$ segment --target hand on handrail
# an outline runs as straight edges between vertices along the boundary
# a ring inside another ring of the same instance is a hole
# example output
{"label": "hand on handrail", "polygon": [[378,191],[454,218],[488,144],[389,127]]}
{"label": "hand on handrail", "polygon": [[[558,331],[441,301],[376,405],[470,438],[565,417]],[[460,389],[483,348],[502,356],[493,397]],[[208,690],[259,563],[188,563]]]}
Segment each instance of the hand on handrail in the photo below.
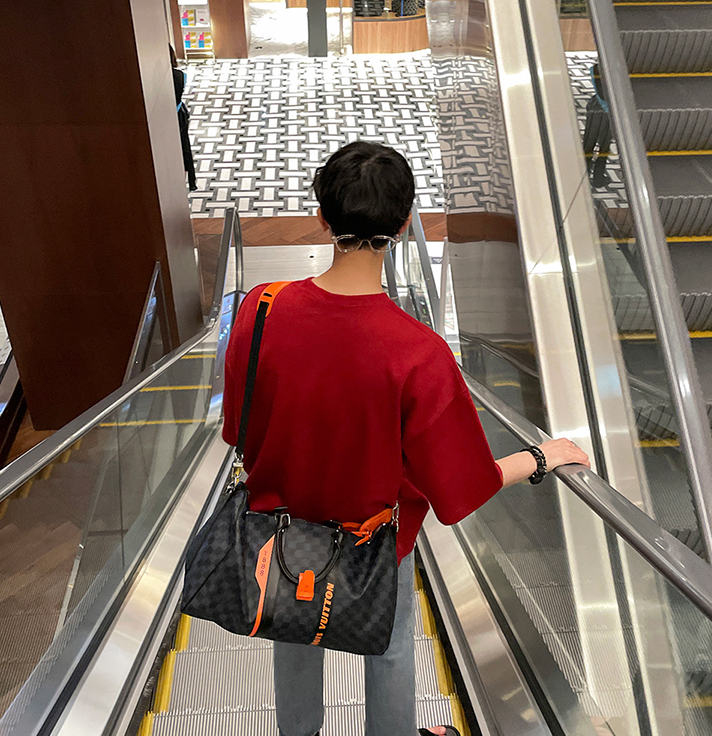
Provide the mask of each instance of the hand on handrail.
{"label": "hand on handrail", "polygon": [[[561,465],[578,464],[590,468],[590,461],[588,456],[585,452],[569,439],[562,438],[547,441],[539,446],[546,460],[546,471],[550,472]],[[528,479],[537,472],[537,462],[533,455],[528,452],[519,452],[500,459],[497,462],[503,475],[503,487],[514,485]]]}

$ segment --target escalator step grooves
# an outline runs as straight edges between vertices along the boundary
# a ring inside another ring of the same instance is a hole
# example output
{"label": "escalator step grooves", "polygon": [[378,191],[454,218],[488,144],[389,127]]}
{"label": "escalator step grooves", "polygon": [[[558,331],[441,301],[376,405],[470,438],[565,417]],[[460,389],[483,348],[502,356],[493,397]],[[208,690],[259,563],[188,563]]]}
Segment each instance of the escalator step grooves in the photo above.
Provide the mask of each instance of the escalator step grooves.
{"label": "escalator step grooves", "polygon": [[[272,672],[272,642],[233,635],[208,622],[181,616],[175,635],[175,647],[166,656],[160,671],[152,710],[144,714],[137,736],[179,736],[198,733],[245,733],[276,734]],[[451,722],[463,736],[471,736],[463,709],[456,694],[452,675],[441,643],[437,635],[434,615],[417,572],[415,625],[416,695],[418,723],[432,725]],[[364,707],[364,659],[353,655],[327,650],[325,654],[324,690],[325,718],[322,736],[355,736],[363,731]]]}

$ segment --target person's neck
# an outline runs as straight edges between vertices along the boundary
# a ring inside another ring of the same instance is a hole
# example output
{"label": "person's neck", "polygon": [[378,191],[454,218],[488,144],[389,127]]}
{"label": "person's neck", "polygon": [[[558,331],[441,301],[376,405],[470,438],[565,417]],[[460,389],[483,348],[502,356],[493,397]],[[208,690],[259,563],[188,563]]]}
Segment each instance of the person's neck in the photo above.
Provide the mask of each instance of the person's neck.
{"label": "person's neck", "polygon": [[383,256],[364,249],[351,253],[345,254],[335,249],[334,261],[331,267],[323,274],[313,279],[314,284],[331,293],[346,295],[358,295],[379,294],[383,292],[381,283],[383,260]]}

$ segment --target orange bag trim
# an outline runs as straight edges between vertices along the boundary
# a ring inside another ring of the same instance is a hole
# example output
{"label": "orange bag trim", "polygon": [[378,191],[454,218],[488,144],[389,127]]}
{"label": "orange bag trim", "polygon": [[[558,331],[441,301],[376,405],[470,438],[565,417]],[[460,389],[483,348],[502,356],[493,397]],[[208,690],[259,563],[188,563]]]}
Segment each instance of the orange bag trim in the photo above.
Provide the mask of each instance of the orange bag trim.
{"label": "orange bag trim", "polygon": [[343,524],[341,528],[345,531],[349,532],[361,537],[355,546],[370,542],[373,535],[381,526],[392,523],[397,519],[397,514],[394,509],[388,508],[383,511],[371,517],[361,524],[351,522]]}
{"label": "orange bag trim", "polygon": [[299,580],[296,593],[296,599],[300,601],[312,601],[314,597],[315,579],[315,573],[311,570],[307,570],[299,574]]}
{"label": "orange bag trim", "polygon": [[293,282],[287,281],[275,282],[267,286],[263,291],[258,301],[257,308],[258,310],[262,303],[267,303],[267,308],[266,317],[270,314],[274,301],[279,293],[288,285]]}
{"label": "orange bag trim", "polygon": [[260,595],[254,627],[248,636],[253,637],[257,632],[261,623],[265,603],[267,583],[274,548],[275,536],[272,536],[260,550],[258,554],[255,575],[260,591]]}

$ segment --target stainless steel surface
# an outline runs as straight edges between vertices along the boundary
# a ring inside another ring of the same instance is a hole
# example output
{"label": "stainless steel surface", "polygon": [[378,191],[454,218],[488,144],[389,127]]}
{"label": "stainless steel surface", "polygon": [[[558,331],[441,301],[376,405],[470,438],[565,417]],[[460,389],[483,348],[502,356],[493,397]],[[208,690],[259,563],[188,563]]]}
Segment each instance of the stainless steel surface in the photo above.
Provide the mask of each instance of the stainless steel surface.
{"label": "stainless steel surface", "polygon": [[399,303],[399,298],[396,275],[395,262],[395,253],[392,251],[384,256],[384,274],[386,279],[387,291],[389,296],[394,302]]}
{"label": "stainless steel surface", "polygon": [[7,406],[16,388],[19,378],[19,373],[11,351],[7,360],[3,365],[0,365],[0,417]]}
{"label": "stainless steel surface", "polygon": [[[596,450],[603,456],[601,467],[610,485],[651,517],[655,515],[638,442],[636,416],[626,378],[627,373],[619,345],[618,333],[599,243],[599,234],[575,111],[568,66],[561,39],[558,14],[553,6],[528,0],[523,3],[523,18],[528,28],[530,61],[536,71],[543,141],[549,156],[550,181],[558,207],[557,218],[561,223],[560,236],[561,265],[570,288],[570,298],[585,389],[591,404],[591,431],[596,433]],[[666,603],[656,585],[640,572],[645,563],[627,549],[621,549],[621,572],[627,583],[631,630],[628,642],[640,664],[642,689],[653,734],[683,733],[682,693],[675,658],[667,636]],[[585,652],[589,695],[604,709],[615,707],[616,693],[610,691],[616,676],[595,652],[601,647],[601,621],[592,604],[579,616],[582,629],[594,632],[582,640],[584,647],[589,637],[592,645]],[[638,731],[637,715],[633,714],[633,698],[618,716],[632,734]],[[617,671],[622,683],[629,683],[628,666]],[[610,553],[606,544],[599,551],[604,560]],[[588,589],[589,598],[581,603],[596,604]],[[583,512],[580,527],[588,526]],[[576,540],[586,538],[579,530]],[[622,666],[628,658],[620,656]]]}
{"label": "stainless steel surface", "polygon": [[547,736],[551,733],[482,592],[478,582],[453,527],[443,527],[430,512],[426,519],[418,541],[428,575],[434,582],[435,596],[446,626],[464,682],[484,736]]}
{"label": "stainless steel surface", "polygon": [[419,256],[432,313],[432,323],[435,330],[440,323],[441,307],[437,286],[434,278],[430,256],[428,252],[424,230],[418,213],[417,206],[413,205],[412,212],[413,216],[410,228],[412,230]]}
{"label": "stainless steel surface", "polygon": [[246,274],[243,288],[248,291],[259,284],[282,280],[295,280],[318,276],[329,268],[333,260],[333,243],[321,245],[266,246],[245,248],[243,252]]}
{"label": "stainless steel surface", "polygon": [[164,350],[164,354],[171,351],[170,338],[170,333],[168,329],[165,298],[162,283],[161,266],[160,261],[156,261],[139,322],[139,326],[137,330],[124,378],[124,384],[143,371],[153,335],[156,328],[161,329],[162,339],[168,341],[168,349]]}
{"label": "stainless steel surface", "polygon": [[[166,369],[191,351],[203,340],[210,335],[220,318],[223,299],[222,289],[225,283],[229,252],[224,247],[219,255],[213,300],[205,325],[201,331],[192,338],[150,367],[142,374],[125,384],[82,414],[0,471],[0,501],[8,497],[26,481],[33,477],[38,471],[65,451],[93,427],[118,408],[129,398],[153,381],[157,373]],[[231,228],[230,215],[235,210],[227,210],[226,222]],[[243,245],[239,240],[235,246],[239,251]]]}
{"label": "stainless steel surface", "polygon": [[547,130],[555,192],[563,218],[562,227],[562,268],[567,268],[580,327],[581,359],[590,378],[589,391],[594,403],[601,448],[605,458],[606,475],[611,485],[653,517],[649,491],[638,447],[634,413],[618,339],[617,328],[599,245],[599,235],[584,158],[581,154],[581,144],[568,69],[559,28],[559,19],[554,7],[527,0],[525,6],[542,105],[541,110]]}
{"label": "stainless steel surface", "polygon": [[85,671],[81,682],[74,692],[59,721],[51,733],[55,736],[76,736],[80,734],[103,734],[112,721],[115,709],[134,671],[134,666],[153,632],[156,617],[162,615],[179,579],[186,543],[202,514],[208,500],[228,477],[231,448],[216,434],[175,509],[171,514],[158,541],[146,558],[140,573],[132,585],[99,651]]}
{"label": "stainless steel surface", "polygon": [[702,534],[709,554],[712,549],[712,440],[698,375],[693,359],[689,336],[679,301],[665,236],[641,132],[630,80],[613,5],[606,0],[590,0],[590,13],[600,61],[607,83],[608,100],[617,134],[619,153],[627,180],[629,204],[635,220],[641,256],[651,297],[651,304],[679,422],[681,439],[688,467]]}
{"label": "stainless steel surface", "polygon": [[[594,463],[603,462],[592,439],[592,429],[596,424],[589,401],[586,370],[582,365],[576,319],[577,304],[566,278],[569,268],[560,249],[560,236],[554,191],[543,183],[549,180],[549,159],[540,122],[537,73],[531,66],[528,29],[520,0],[493,0],[488,7],[516,199],[516,212],[542,389],[551,432],[554,437],[570,437],[586,450]],[[620,699],[605,710],[604,715],[625,720],[624,733],[638,736],[634,694],[630,681],[622,621],[603,523],[591,517],[575,496],[560,487],[557,494],[569,568],[587,692],[594,700],[613,683],[620,687]],[[606,632],[605,643],[608,654],[605,664],[597,655],[602,639],[600,632]]]}
{"label": "stainless steel surface", "polygon": [[[559,467],[554,473],[563,483],[596,512],[599,517],[636,550],[705,614],[712,619],[712,572],[707,564],[675,537],[670,534],[593,472],[582,466],[573,465]],[[463,374],[474,400],[483,406],[514,435],[526,445],[539,444],[550,439],[548,435],[516,412],[487,388],[467,375]]]}

